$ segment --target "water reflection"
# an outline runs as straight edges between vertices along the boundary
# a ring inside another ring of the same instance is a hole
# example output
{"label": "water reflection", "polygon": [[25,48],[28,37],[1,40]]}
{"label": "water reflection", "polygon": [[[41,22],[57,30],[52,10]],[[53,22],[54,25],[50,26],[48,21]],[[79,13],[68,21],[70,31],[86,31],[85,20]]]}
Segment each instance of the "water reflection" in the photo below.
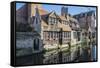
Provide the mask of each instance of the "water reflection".
{"label": "water reflection", "polygon": [[35,53],[31,55],[19,57],[17,57],[16,62],[17,65],[33,65],[48,64],[54,64],[63,63],[76,62],[93,61],[97,59],[96,56],[96,47],[95,47],[93,42],[88,42],[88,47],[78,47],[83,45],[77,45],[76,49],[77,48],[75,51],[71,51],[71,49],[64,49],[66,50],[58,49],[60,48],[51,51],[47,51],[39,53]]}

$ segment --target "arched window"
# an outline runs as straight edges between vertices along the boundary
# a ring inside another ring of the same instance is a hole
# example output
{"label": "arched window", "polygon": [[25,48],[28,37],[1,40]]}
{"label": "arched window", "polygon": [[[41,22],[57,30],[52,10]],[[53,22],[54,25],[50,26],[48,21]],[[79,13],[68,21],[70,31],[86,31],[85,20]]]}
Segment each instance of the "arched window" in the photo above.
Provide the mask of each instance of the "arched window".
{"label": "arched window", "polygon": [[39,50],[39,39],[34,39],[34,44],[33,42],[34,50]]}

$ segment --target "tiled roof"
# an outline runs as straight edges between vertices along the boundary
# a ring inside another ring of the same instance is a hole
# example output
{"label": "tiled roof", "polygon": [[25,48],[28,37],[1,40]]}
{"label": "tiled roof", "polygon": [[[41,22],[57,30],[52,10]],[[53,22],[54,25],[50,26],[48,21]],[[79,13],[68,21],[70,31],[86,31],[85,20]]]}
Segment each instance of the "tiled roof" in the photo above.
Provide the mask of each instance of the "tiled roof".
{"label": "tiled roof", "polygon": [[41,22],[42,27],[43,26],[48,26],[48,25],[43,19]]}
{"label": "tiled roof", "polygon": [[61,20],[65,20],[67,19],[63,16],[59,16]]}
{"label": "tiled roof", "polygon": [[48,12],[47,11],[43,9],[39,9],[39,14],[42,15],[48,14]]}
{"label": "tiled roof", "polygon": [[[67,18],[63,16],[59,16],[54,12],[51,12],[51,13],[41,8],[38,8],[39,13],[41,17],[41,25],[44,26],[49,26],[48,23],[48,16],[50,15],[54,16],[51,14],[54,13],[57,15],[57,19],[58,18],[62,20],[69,21],[70,20],[76,22],[78,21],[74,18],[70,16],[67,16]],[[63,31],[71,31],[72,28],[68,25],[66,25],[62,23],[59,21],[58,26],[58,28],[62,28]],[[33,17],[35,16],[35,12],[33,12]],[[33,20],[34,20],[35,19],[33,19]]]}

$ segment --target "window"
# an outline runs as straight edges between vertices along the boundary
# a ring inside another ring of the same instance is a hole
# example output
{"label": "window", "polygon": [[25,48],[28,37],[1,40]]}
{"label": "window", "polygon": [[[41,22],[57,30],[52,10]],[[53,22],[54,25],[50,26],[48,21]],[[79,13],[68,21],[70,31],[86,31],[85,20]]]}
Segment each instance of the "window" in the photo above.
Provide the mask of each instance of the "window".
{"label": "window", "polygon": [[48,32],[48,38],[50,38],[50,32]]}
{"label": "window", "polygon": [[55,32],[55,38],[57,38],[57,32]]}
{"label": "window", "polygon": [[52,17],[49,17],[49,22],[53,21],[52,20]]}
{"label": "window", "polygon": [[80,32],[77,32],[78,41],[80,41]]}
{"label": "window", "polygon": [[59,32],[57,32],[57,38],[59,38]]}
{"label": "window", "polygon": [[62,36],[63,39],[65,39],[65,33],[63,33]]}
{"label": "window", "polygon": [[52,20],[52,25],[54,23],[55,19],[53,17]]}
{"label": "window", "polygon": [[53,37],[53,32],[50,32],[51,36],[52,39]]}
{"label": "window", "polygon": [[48,39],[48,32],[45,32],[45,38]]}
{"label": "window", "polygon": [[77,36],[77,33],[75,32],[73,32],[74,37],[76,40]]}
{"label": "window", "polygon": [[94,31],[92,34],[92,38],[95,38],[96,35]]}
{"label": "window", "polygon": [[47,38],[47,32],[43,32],[43,37],[45,41]]}
{"label": "window", "polygon": [[57,24],[58,21],[57,18],[49,17],[49,22],[51,25],[56,24]]}
{"label": "window", "polygon": [[52,24],[52,17],[49,17],[49,23]]}
{"label": "window", "polygon": [[70,33],[68,31],[68,39],[70,37]]}
{"label": "window", "polygon": [[68,38],[68,32],[66,32],[66,38]]}
{"label": "window", "polygon": [[66,32],[64,32],[64,37],[66,37]]}
{"label": "window", "polygon": [[55,38],[55,32],[53,32],[53,38]]}
{"label": "window", "polygon": [[39,50],[39,39],[34,39],[34,50]]}
{"label": "window", "polygon": [[69,38],[71,38],[71,32],[69,32]]}
{"label": "window", "polygon": [[56,39],[57,37],[57,32],[54,33],[55,37]]}
{"label": "window", "polygon": [[67,21],[63,20],[62,23],[66,25],[68,25]]}

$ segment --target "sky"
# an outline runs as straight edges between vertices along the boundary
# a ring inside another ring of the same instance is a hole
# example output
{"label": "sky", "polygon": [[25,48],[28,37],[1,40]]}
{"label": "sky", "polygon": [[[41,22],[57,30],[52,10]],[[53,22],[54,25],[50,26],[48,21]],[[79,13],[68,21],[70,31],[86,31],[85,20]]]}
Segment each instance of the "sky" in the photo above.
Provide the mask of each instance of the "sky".
{"label": "sky", "polygon": [[[72,15],[78,14],[82,12],[86,12],[90,10],[92,10],[96,11],[96,8],[94,7],[89,7],[75,6],[66,6],[64,7],[68,7],[68,13],[70,13]],[[63,7],[63,5],[54,5],[42,4],[43,9],[44,9],[49,12],[55,11],[58,15],[61,15],[61,7]],[[23,6],[25,3],[16,3],[16,10]]]}

